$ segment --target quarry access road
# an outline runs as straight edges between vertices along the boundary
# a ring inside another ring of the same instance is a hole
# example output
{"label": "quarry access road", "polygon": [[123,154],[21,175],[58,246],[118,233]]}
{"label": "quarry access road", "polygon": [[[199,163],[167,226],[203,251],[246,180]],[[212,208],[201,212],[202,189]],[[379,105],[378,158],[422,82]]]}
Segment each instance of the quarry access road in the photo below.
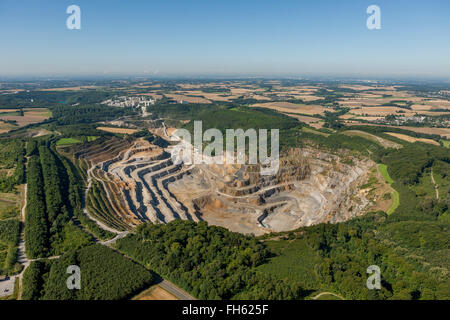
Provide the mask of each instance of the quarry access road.
{"label": "quarry access road", "polygon": [[161,282],[157,284],[180,300],[196,300],[196,298],[192,296],[188,293],[186,292],[182,289],[178,287],[174,284],[167,280],[162,280]]}

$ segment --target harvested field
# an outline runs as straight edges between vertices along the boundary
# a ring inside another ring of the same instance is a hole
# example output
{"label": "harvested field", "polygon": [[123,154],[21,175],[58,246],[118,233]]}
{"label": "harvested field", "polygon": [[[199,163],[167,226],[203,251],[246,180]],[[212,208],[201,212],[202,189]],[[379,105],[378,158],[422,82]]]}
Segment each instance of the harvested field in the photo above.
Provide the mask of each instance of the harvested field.
{"label": "harvested field", "polygon": [[312,117],[308,116],[298,115],[294,114],[284,113],[285,115],[298,119],[300,121],[308,124],[320,121],[322,120],[319,118]]}
{"label": "harvested field", "polygon": [[449,115],[449,112],[447,111],[419,111],[421,112],[416,112],[420,115],[432,116],[436,116]]}
{"label": "harvested field", "polygon": [[444,100],[430,100],[425,102],[435,108],[436,109],[445,109],[450,110],[450,101]]}
{"label": "harvested field", "polygon": [[429,111],[434,109],[436,108],[430,105],[424,104],[415,104],[411,106],[411,109],[415,111]]}
{"label": "harvested field", "polygon": [[[27,125],[41,122],[51,117],[51,113],[48,109],[44,108],[27,108],[23,110],[24,114],[23,116],[17,115],[2,115],[0,112],[0,120],[11,121],[15,121],[18,127],[22,127]],[[14,110],[18,112],[18,109]],[[8,128],[3,128],[4,130]]]}
{"label": "harvested field", "polygon": [[234,99],[236,99],[240,96],[229,95],[223,96],[222,94],[204,93],[204,97],[210,100],[217,101],[230,101]]}
{"label": "harvested field", "polygon": [[253,89],[239,88],[230,88],[232,94],[238,96],[251,94],[258,90]]}
{"label": "harvested field", "polygon": [[[450,128],[440,128],[420,127],[400,126],[396,126],[377,124],[364,123],[364,125],[371,126],[387,127],[401,129],[410,131],[415,132],[427,134],[432,134],[439,135],[448,139],[450,139]],[[348,120],[344,121],[344,123],[348,125],[361,125],[361,123],[356,121]]]}
{"label": "harvested field", "polygon": [[440,145],[438,142],[431,139],[421,138],[412,137],[404,134],[389,132],[384,132],[387,134],[400,139],[411,143],[418,142],[422,142],[439,146]]}
{"label": "harvested field", "polygon": [[310,115],[323,114],[328,109],[319,105],[313,105],[295,104],[287,102],[270,102],[268,103],[262,103],[251,105],[251,107],[260,107],[272,109],[283,113],[296,113]]}
{"label": "harvested field", "polygon": [[389,115],[397,115],[412,116],[416,113],[415,112],[410,110],[405,109],[396,107],[382,106],[384,107],[362,107],[358,109],[353,109],[350,111],[354,114],[361,116],[376,116],[383,117]]}
{"label": "harvested field", "polygon": [[295,95],[295,97],[300,99],[306,102],[321,100],[325,99],[323,98],[325,97],[320,97],[312,95]]}
{"label": "harvested field", "polygon": [[209,100],[218,101],[230,101],[234,99],[236,99],[240,97],[240,95],[232,95],[226,92],[210,93],[205,92],[198,90],[194,90],[196,91],[192,91],[180,92],[180,94],[187,95],[193,95],[201,97],[199,98],[204,98]]}
{"label": "harvested field", "polygon": [[19,127],[9,123],[7,123],[0,121],[0,133],[6,133],[16,128],[18,128]]}
{"label": "harvested field", "polygon": [[405,126],[399,128],[415,132],[429,134],[434,134],[442,136],[448,138],[446,139],[450,139],[450,128],[435,128],[417,127],[413,127]]}
{"label": "harvested field", "polygon": [[167,291],[158,285],[156,285],[144,291],[133,298],[131,299],[134,300],[178,300],[177,298]]}
{"label": "harvested field", "polygon": [[77,91],[89,89],[93,89],[102,88],[98,86],[78,86],[76,87],[69,87],[53,88],[49,88],[37,90],[40,91]]}
{"label": "harvested field", "polygon": [[265,101],[269,101],[273,99],[270,98],[262,95],[252,95],[248,98],[252,99]]}
{"label": "harvested field", "polygon": [[52,116],[52,114],[50,110],[46,108],[26,108],[22,110],[24,110],[25,116],[28,114],[28,115],[33,116],[39,116],[46,117],[48,118]]}
{"label": "harvested field", "polygon": [[357,130],[347,130],[349,131],[344,131],[343,134],[350,136],[359,136],[370,140],[375,142],[379,144],[385,148],[394,148],[396,149],[401,148],[401,145],[391,141],[363,131]]}
{"label": "harvested field", "polygon": [[165,94],[166,97],[177,101],[178,102],[185,101],[183,102],[196,103],[211,103],[211,101],[201,97],[193,97],[184,95],[176,94]]}
{"label": "harvested field", "polygon": [[363,85],[341,85],[338,87],[342,88],[356,90],[360,91],[367,90],[371,90],[380,88],[384,89],[386,87],[380,87],[376,85],[371,86]]}
{"label": "harvested field", "polygon": [[340,116],[338,117],[341,119],[346,120],[351,119],[360,120],[369,121],[369,122],[378,120],[386,118],[383,116],[362,116],[349,113],[348,113]]}
{"label": "harvested field", "polygon": [[163,95],[162,94],[152,93],[139,93],[135,95],[140,96],[151,96],[153,99],[158,100],[163,98]]}
{"label": "harvested field", "polygon": [[285,113],[284,114],[286,115],[294,118],[299,120],[299,121],[307,124],[317,129],[318,129],[322,128],[324,123],[322,122],[323,120],[319,118],[312,117],[300,115]]}
{"label": "harvested field", "polygon": [[126,128],[121,128],[103,127],[98,127],[95,129],[112,133],[127,134],[132,134],[138,131],[139,130]]}

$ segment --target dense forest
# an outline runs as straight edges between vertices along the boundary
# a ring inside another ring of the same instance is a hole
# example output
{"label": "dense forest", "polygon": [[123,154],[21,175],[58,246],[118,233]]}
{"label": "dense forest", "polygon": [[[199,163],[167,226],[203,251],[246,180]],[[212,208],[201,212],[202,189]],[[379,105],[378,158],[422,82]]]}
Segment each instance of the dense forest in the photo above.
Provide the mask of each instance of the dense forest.
{"label": "dense forest", "polygon": [[[24,144],[21,140],[12,139],[6,142],[3,140],[0,144],[0,169],[3,169],[0,175],[0,192],[8,193],[14,191],[14,187],[25,182],[25,155]],[[7,170],[13,170],[12,174],[7,174],[3,173]]]}
{"label": "dense forest", "polygon": [[52,112],[52,119],[55,119],[58,125],[65,125],[80,124],[93,123],[101,121],[109,121],[123,116],[136,114],[136,111],[131,108],[119,108],[95,104],[97,105],[77,105],[75,106],[59,105],[49,108]]}
{"label": "dense forest", "polygon": [[300,299],[306,294],[298,284],[276,280],[269,276],[256,271],[256,267],[262,263],[270,254],[266,248],[254,238],[231,232],[221,227],[209,226],[204,222],[197,223],[179,220],[175,220],[165,225],[159,225],[145,224],[138,227],[136,234],[120,240],[116,244],[117,249],[172,281],[201,299]]}
{"label": "dense forest", "polygon": [[[102,245],[92,245],[73,251],[68,252],[58,259],[33,262],[25,271],[23,281],[23,299],[66,300],[113,300],[129,298],[135,293],[149,286],[154,280],[152,273],[148,270],[125,257]],[[81,274],[81,290],[69,290],[66,284],[68,277],[67,268],[72,265],[80,266]]]}
{"label": "dense forest", "polygon": [[[150,271],[108,248],[101,245],[92,245],[73,251],[69,251],[57,260],[34,261],[26,270],[23,279],[23,291],[22,298],[26,300],[36,300],[40,299],[49,300],[114,300],[128,298],[138,291],[144,289],[154,281],[154,277]],[[80,266],[81,276],[81,290],[69,290],[66,284],[68,277],[67,268],[72,265]]]}
{"label": "dense forest", "polygon": [[35,142],[26,147],[30,155],[27,173],[27,181],[28,187],[25,230],[27,256],[34,258],[41,258],[50,255],[56,255],[69,249],[77,248],[90,243],[92,238],[81,230],[73,225],[71,218],[75,211],[79,216],[81,203],[79,197],[80,190],[74,184],[72,171],[67,171],[62,161],[53,148],[47,145],[48,141],[43,140],[40,146]]}
{"label": "dense forest", "polygon": [[72,91],[27,91],[29,90],[15,93],[16,94],[0,95],[0,105],[5,108],[18,107],[49,107],[60,105],[87,104],[99,103],[115,95],[115,93],[111,91],[88,90],[84,90],[76,92]]}
{"label": "dense forest", "polygon": [[5,274],[11,274],[16,272],[20,270],[21,266],[17,262],[17,256],[18,250],[17,246],[19,241],[20,231],[20,222],[16,219],[11,219],[7,220],[0,220],[0,275]]}
{"label": "dense forest", "polygon": [[44,184],[40,162],[38,156],[34,155],[29,157],[27,172],[27,185],[28,185],[26,213],[25,217],[26,221],[25,227],[26,253],[28,258],[37,258],[46,256],[48,253],[48,232],[49,234],[46,212],[45,197],[45,193],[42,187]]}

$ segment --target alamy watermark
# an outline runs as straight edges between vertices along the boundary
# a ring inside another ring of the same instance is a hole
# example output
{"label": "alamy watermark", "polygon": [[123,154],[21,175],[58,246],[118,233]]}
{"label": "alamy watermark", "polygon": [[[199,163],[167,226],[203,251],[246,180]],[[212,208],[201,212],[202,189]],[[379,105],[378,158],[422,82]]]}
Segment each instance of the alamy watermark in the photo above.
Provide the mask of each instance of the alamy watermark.
{"label": "alamy watermark", "polygon": [[366,13],[371,15],[367,18],[366,25],[369,30],[377,30],[381,29],[381,10],[379,6],[377,5],[371,5],[367,8]]}
{"label": "alamy watermark", "polygon": [[66,19],[66,25],[69,30],[75,30],[73,29],[80,30],[81,28],[81,10],[79,6],[75,5],[71,5],[67,7],[66,12],[66,13],[71,15]]}
{"label": "alamy watermark", "polygon": [[69,290],[80,289],[81,289],[81,271],[79,266],[75,265],[70,265],[66,270],[67,274],[72,274],[67,278],[66,285]]}
{"label": "alamy watermark", "polygon": [[366,285],[369,290],[371,290],[375,289],[380,290],[381,288],[381,273],[380,268],[376,265],[372,265],[367,268],[367,273],[370,274],[366,282]]}
{"label": "alamy watermark", "polygon": [[[260,175],[271,175],[276,174],[279,168],[279,129],[270,129],[270,145],[271,149],[270,156],[268,154],[268,129],[249,129],[245,131],[242,129],[226,129],[225,136],[226,151],[224,153],[224,140],[222,132],[215,128],[211,128],[203,132],[202,127],[202,121],[194,121],[193,144],[191,133],[185,129],[178,129],[172,134],[179,142],[171,151],[171,155],[173,163],[178,164],[183,163],[187,165],[196,164],[240,164],[261,165]],[[210,142],[204,149],[203,142]],[[246,152],[247,140],[248,142],[248,156]]]}
{"label": "alamy watermark", "polygon": [[[73,4],[68,6],[65,13],[70,14],[66,21],[66,25],[69,30],[81,30],[81,8],[77,5]],[[371,5],[366,9],[366,13],[370,15],[366,21],[366,25],[369,30],[377,30],[381,29],[381,8],[377,5]]]}

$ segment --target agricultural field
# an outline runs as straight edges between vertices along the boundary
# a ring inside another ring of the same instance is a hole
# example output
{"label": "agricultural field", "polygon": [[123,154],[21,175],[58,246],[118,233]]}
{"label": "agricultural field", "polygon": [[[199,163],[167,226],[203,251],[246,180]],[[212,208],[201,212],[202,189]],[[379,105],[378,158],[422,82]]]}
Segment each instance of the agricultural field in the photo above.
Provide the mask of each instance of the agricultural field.
{"label": "agricultural field", "polygon": [[98,130],[101,130],[106,132],[122,134],[132,134],[138,131],[139,130],[133,129],[122,128],[104,127],[97,127]]}
{"label": "agricultural field", "polygon": [[71,138],[60,138],[56,143],[57,146],[67,145],[78,144],[76,143],[81,143],[81,141],[77,139]]}
{"label": "agricultural field", "polygon": [[156,285],[140,293],[136,296],[131,299],[134,300],[178,300],[177,297],[176,297],[166,290],[160,286]]}
{"label": "agricultural field", "polygon": [[387,134],[405,141],[412,143],[417,142],[421,142],[435,145],[439,145],[440,144],[436,141],[431,139],[421,138],[417,138],[413,137],[403,134],[391,132],[386,132],[386,134]]}
{"label": "agricultural field", "polygon": [[419,133],[430,134],[435,135],[439,135],[448,139],[450,139],[450,128],[439,128],[431,127],[433,128],[419,127],[415,127],[403,126],[400,128],[407,130]]}
{"label": "agricultural field", "polygon": [[324,122],[322,119],[313,117],[300,115],[288,113],[283,113],[285,114],[311,126],[317,129],[323,128]]}
{"label": "agricultural field", "polygon": [[259,107],[268,108],[280,112],[287,113],[311,115],[323,114],[327,109],[319,105],[313,105],[295,104],[287,102],[276,102],[274,103],[261,103],[252,105],[252,107]]}
{"label": "agricultural field", "polygon": [[46,108],[24,108],[22,109],[0,109],[0,128],[1,132],[7,132],[11,130],[32,124],[38,123],[48,119],[53,115],[50,110]]}
{"label": "agricultural field", "polygon": [[[393,187],[391,191],[393,202],[390,208],[386,211],[388,215],[394,213],[397,208],[400,204],[400,198],[399,194]],[[390,176],[387,169],[387,166],[383,164],[378,165],[378,169],[382,175],[386,182],[392,185],[394,182]]]}
{"label": "agricultural field", "polygon": [[190,96],[177,94],[165,94],[166,97],[174,100],[178,102],[179,103],[183,102],[194,103],[211,103],[211,101],[201,97]]}
{"label": "agricultural field", "polygon": [[355,130],[348,130],[343,132],[343,134],[351,136],[360,136],[364,138],[366,138],[377,143],[383,147],[386,148],[395,148],[397,149],[401,147],[400,145],[391,141],[369,133],[363,131]]}

